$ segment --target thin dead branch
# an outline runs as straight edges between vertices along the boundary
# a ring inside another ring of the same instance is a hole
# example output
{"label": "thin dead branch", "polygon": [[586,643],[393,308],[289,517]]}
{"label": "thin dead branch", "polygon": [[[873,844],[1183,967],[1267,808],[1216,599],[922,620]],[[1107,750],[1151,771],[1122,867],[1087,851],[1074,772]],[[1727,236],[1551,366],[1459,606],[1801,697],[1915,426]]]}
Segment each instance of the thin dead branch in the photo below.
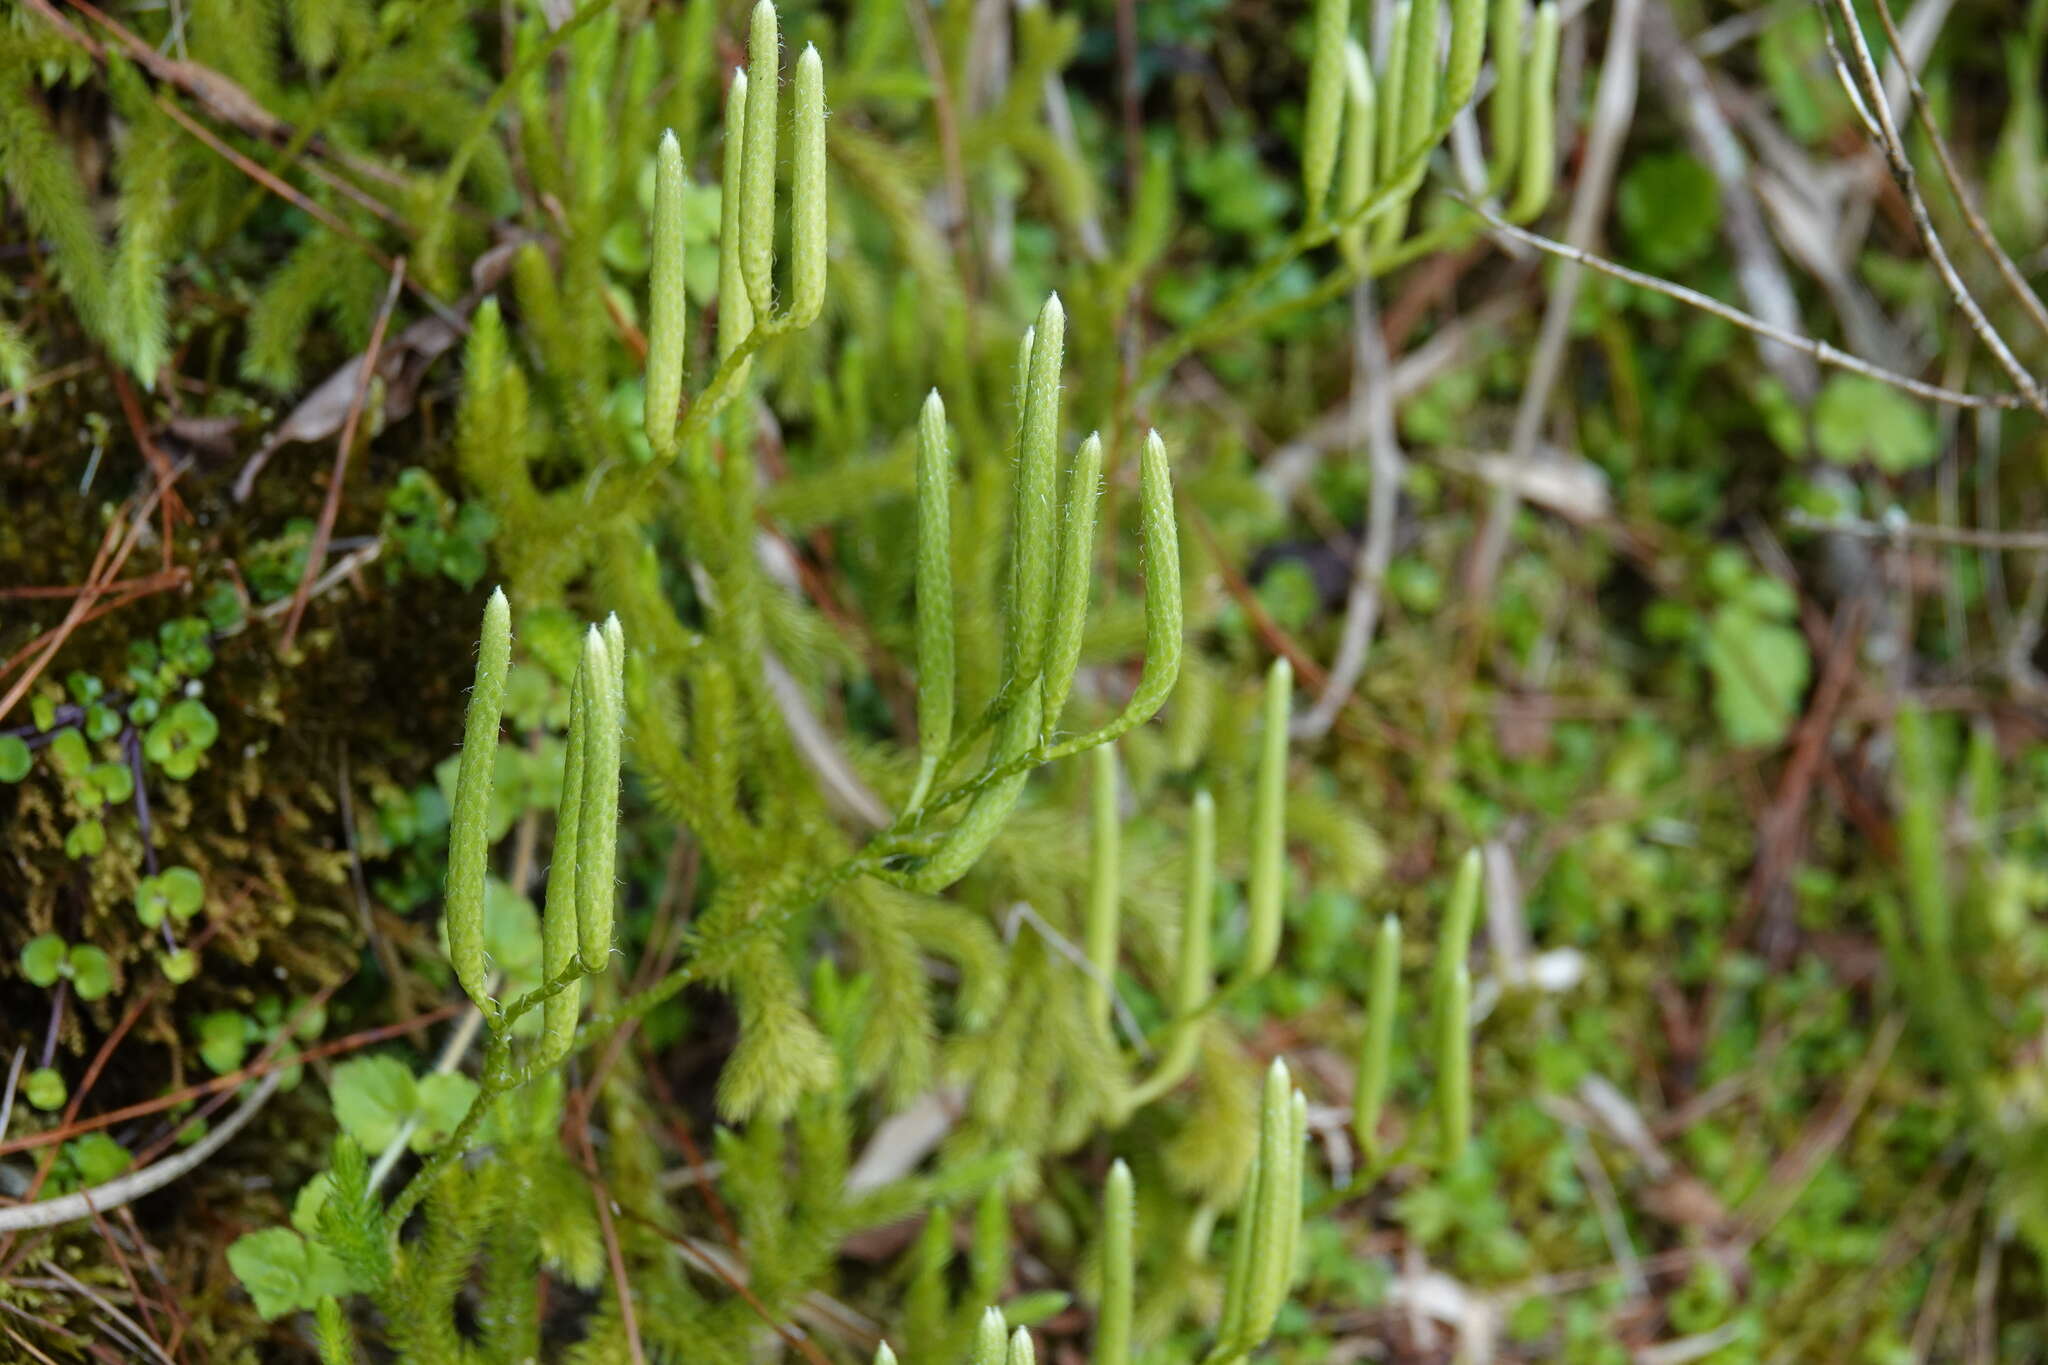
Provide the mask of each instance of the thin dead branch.
{"label": "thin dead branch", "polygon": [[286,618],[280,652],[290,655],[305,608],[318,575],[325,566],[326,553],[338,513],[350,457],[363,407],[376,370],[377,361],[396,301],[406,275],[406,260],[401,256],[394,268],[361,364],[355,391],[339,438],[332,474],[315,531],[307,552],[306,563]]}
{"label": "thin dead branch", "polygon": [[1963,408],[2012,410],[2032,406],[2023,396],[2012,394],[1973,394],[1922,381],[1871,363],[1826,342],[1782,329],[1699,291],[1646,274],[1581,249],[1510,224],[1469,200],[1466,205],[1486,219],[1494,232],[1600,273],[1676,300],[1762,336],[1803,350],[1822,364],[1872,378],[1924,400]]}

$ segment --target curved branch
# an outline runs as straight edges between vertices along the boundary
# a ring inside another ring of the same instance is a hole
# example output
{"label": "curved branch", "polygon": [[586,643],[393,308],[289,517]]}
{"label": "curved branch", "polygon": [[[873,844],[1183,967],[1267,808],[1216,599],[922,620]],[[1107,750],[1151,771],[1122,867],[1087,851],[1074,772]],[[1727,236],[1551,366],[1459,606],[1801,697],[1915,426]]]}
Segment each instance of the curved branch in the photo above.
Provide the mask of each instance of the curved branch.
{"label": "curved branch", "polygon": [[56,1198],[0,1210],[0,1234],[50,1227],[116,1209],[162,1188],[197,1168],[253,1119],[276,1090],[283,1074],[279,1071],[267,1073],[236,1110],[188,1150],[92,1188]]}
{"label": "curved branch", "polygon": [[1552,255],[1675,300],[1765,338],[1808,354],[1819,363],[1876,380],[1927,401],[1961,408],[2010,410],[2033,406],[2020,394],[1973,394],[1929,383],[1861,359],[1824,341],[1781,328],[1701,292],[1635,270],[1581,249],[1510,224],[1480,204],[1462,200],[1469,209],[1486,219],[1495,232]]}

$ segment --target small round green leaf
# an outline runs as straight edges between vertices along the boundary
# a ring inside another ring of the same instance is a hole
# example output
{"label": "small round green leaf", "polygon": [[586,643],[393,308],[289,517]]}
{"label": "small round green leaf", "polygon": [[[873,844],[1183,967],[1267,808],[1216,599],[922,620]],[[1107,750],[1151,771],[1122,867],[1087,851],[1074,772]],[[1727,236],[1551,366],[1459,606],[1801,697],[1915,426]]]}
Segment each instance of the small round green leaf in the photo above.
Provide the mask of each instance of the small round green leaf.
{"label": "small round green leaf", "polygon": [[58,935],[46,933],[32,939],[21,950],[20,963],[24,976],[37,987],[53,986],[63,973],[65,962],[65,944]]}
{"label": "small round green leaf", "polygon": [[101,822],[95,817],[79,821],[67,835],[65,845],[66,855],[74,859],[94,856],[103,851],[105,844],[105,830]]}
{"label": "small round green leaf", "polygon": [[187,698],[168,708],[149,728],[144,737],[144,755],[173,779],[186,780],[196,771],[199,757],[218,738],[218,722],[204,704],[195,699]]}
{"label": "small round green leaf", "polygon": [[168,910],[175,919],[181,922],[190,918],[202,907],[204,899],[204,884],[199,874],[189,867],[173,866],[164,870],[156,879],[162,891]]}
{"label": "small round green leaf", "polygon": [[198,1024],[199,1048],[202,1058],[215,1074],[226,1074],[240,1067],[246,1054],[251,1024],[245,1016],[237,1011],[223,1010],[202,1016]]}
{"label": "small round green leaf", "polygon": [[219,731],[218,721],[207,707],[197,699],[187,698],[174,708],[195,746],[202,750],[209,748],[218,737]]}
{"label": "small round green leaf", "polygon": [[50,758],[57,771],[67,779],[76,779],[83,776],[90,763],[90,755],[83,735],[75,728],[67,726],[54,735],[49,746]]}
{"label": "small round green leaf", "polygon": [[478,1092],[478,1085],[466,1076],[456,1073],[435,1073],[422,1078],[417,1082],[418,1124],[410,1140],[411,1149],[418,1154],[428,1152],[444,1143],[460,1123]]}
{"label": "small round green leaf", "polygon": [[1623,177],[1617,193],[1616,206],[1623,230],[1643,260],[1655,270],[1670,271],[1690,264],[1709,253],[1718,237],[1721,215],[1719,190],[1711,173],[1698,161],[1682,152],[1641,157]]}
{"label": "small round green leaf", "polygon": [[138,919],[145,927],[154,929],[162,923],[169,908],[168,897],[162,885],[161,877],[144,877],[138,881],[134,894],[133,902]]}
{"label": "small round green leaf", "polygon": [[1803,635],[1795,628],[1769,619],[1743,603],[1728,603],[1716,610],[1709,622],[1703,645],[1704,661],[1714,681],[1713,708],[1728,741],[1739,746],[1771,746],[1783,741],[1797,717],[1811,673],[1811,659]]}
{"label": "small round green leaf", "polygon": [[294,1001],[285,1016],[292,1021],[292,1030],[301,1040],[310,1041],[317,1039],[326,1029],[326,1006],[317,1002]]}
{"label": "small round green leaf", "polygon": [[89,780],[108,803],[119,804],[127,801],[133,796],[134,786],[132,771],[125,762],[108,762],[94,765],[89,774]]}
{"label": "small round green leaf", "polygon": [[112,987],[112,976],[110,960],[105,952],[91,945],[74,945],[69,951],[67,963],[74,988],[81,1000],[90,1002],[104,997]]}
{"label": "small round green leaf", "polygon": [[250,1295],[260,1315],[267,1320],[314,1307],[325,1299],[344,1296],[359,1289],[335,1254],[289,1228],[272,1227],[241,1236],[228,1247],[227,1256],[231,1268]]}
{"label": "small round green leaf", "polygon": [[1853,464],[1867,459],[1885,473],[1899,474],[1927,465],[1939,454],[1940,435],[1926,407],[1880,381],[1854,374],[1837,374],[1829,379],[1815,404],[1813,418],[1815,444],[1823,457],[1836,463]]}
{"label": "small round green leaf", "polygon": [[115,1178],[132,1164],[133,1158],[127,1149],[103,1133],[94,1132],[66,1144],[62,1147],[58,1169],[61,1173],[59,1184],[68,1189],[97,1186]]}
{"label": "small round green leaf", "polygon": [[85,726],[87,738],[96,742],[108,739],[119,733],[124,723],[123,715],[118,709],[98,702],[87,707]]}
{"label": "small round green leaf", "polygon": [[343,1130],[372,1155],[383,1153],[396,1140],[401,1127],[419,1106],[419,1090],[412,1074],[399,1060],[386,1056],[353,1059],[336,1068],[331,1083],[333,1111]]}
{"label": "small round green leaf", "polygon": [[294,1200],[290,1219],[292,1226],[309,1237],[317,1235],[320,1227],[320,1215],[332,1191],[334,1178],[331,1172],[323,1171],[314,1176],[303,1185]]}
{"label": "small round green leaf", "polygon": [[68,1088],[62,1076],[55,1068],[43,1067],[30,1072],[26,1079],[25,1094],[30,1104],[39,1110],[53,1111],[63,1106],[68,1096]]}

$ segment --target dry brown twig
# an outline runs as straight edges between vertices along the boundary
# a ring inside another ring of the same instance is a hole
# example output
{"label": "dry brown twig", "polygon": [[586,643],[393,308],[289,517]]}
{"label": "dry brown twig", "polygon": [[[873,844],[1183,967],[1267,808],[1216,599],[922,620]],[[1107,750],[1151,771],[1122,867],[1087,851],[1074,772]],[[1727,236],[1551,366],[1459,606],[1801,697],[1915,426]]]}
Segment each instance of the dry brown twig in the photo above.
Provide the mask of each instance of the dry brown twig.
{"label": "dry brown twig", "polygon": [[377,361],[396,301],[406,275],[406,258],[397,260],[361,363],[356,390],[339,438],[332,474],[299,584],[291,601],[279,652],[290,654],[315,581],[324,567],[327,549],[336,521],[349,460],[364,403],[376,372]]}
{"label": "dry brown twig", "polygon": [[67,1289],[92,1303],[107,1323],[119,1328],[122,1336],[142,1347],[149,1357],[168,1365],[176,1364],[155,1339],[101,1294],[72,1275],[53,1260],[45,1260],[41,1265],[50,1275]]}
{"label": "dry brown twig", "polygon": [[111,519],[87,574],[86,583],[59,624],[30,643],[23,651],[0,667],[0,677],[34,655],[28,667],[0,699],[0,718],[4,718],[19,702],[78,626],[143,594],[128,592],[110,604],[96,605],[107,594],[132,553],[153,509],[191,461],[187,460],[167,469],[157,469],[157,477],[129,517]]}
{"label": "dry brown twig", "polygon": [[[159,1113],[198,1098],[232,1090],[246,1082],[292,1065],[355,1051],[398,1037],[418,1026],[438,1022],[456,1014],[459,1008],[452,1002],[411,1019],[377,1027],[301,1050],[294,1059],[278,1059],[266,1054],[236,1070],[151,1099],[78,1120],[70,1108],[57,1128],[0,1141],[0,1155],[53,1145],[133,1119]],[[84,1094],[113,1049],[105,1043],[73,1098],[74,1106]],[[117,1042],[125,1029],[116,1029],[109,1042]]]}

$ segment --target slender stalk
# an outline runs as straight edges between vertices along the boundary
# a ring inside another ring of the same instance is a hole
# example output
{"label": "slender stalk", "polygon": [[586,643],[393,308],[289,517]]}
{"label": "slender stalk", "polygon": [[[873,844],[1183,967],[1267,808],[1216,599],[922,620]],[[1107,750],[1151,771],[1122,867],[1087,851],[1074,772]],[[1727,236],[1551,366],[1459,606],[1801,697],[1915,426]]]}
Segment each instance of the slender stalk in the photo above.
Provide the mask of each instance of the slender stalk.
{"label": "slender stalk", "polygon": [[1106,1033],[1109,1027],[1119,936],[1120,885],[1120,834],[1118,774],[1115,747],[1105,744],[1091,752],[1092,827],[1088,905],[1085,923],[1085,951],[1092,970],[1087,1007],[1092,1025]]}
{"label": "slender stalk", "polygon": [[758,0],[751,15],[748,49],[747,117],[742,130],[744,150],[740,190],[738,251],[740,272],[753,313],[762,320],[773,314],[773,273],[780,64],[779,27],[773,0]]}
{"label": "slender stalk", "polygon": [[919,810],[951,742],[955,699],[955,642],[950,514],[953,473],[943,402],[935,388],[928,396],[919,416],[916,477],[917,495],[916,631],[918,728],[921,757],[919,771],[905,810]]}
{"label": "slender stalk", "polygon": [[1101,1269],[1102,1291],[1091,1365],[1126,1365],[1130,1362],[1135,1270],[1134,1259],[1135,1208],[1132,1176],[1126,1164],[1119,1158],[1110,1168],[1103,1201]]}
{"label": "slender stalk", "polygon": [[1437,1076],[1442,1164],[1448,1168],[1461,1160],[1469,1141],[1471,1122],[1471,1033],[1470,1010],[1471,983],[1469,969],[1461,962],[1453,972],[1441,1019]]}
{"label": "slender stalk", "polygon": [[1361,1152],[1369,1162],[1379,1151],[1377,1132],[1390,1077],[1393,1033],[1398,1010],[1401,933],[1399,920],[1390,914],[1384,918],[1375,938],[1365,1037],[1360,1050],[1353,1102],[1352,1132]]}
{"label": "slender stalk", "polygon": [[1264,700],[1260,755],[1256,773],[1251,835],[1251,867],[1247,895],[1248,917],[1247,946],[1237,979],[1247,981],[1263,976],[1275,961],[1281,937],[1284,860],[1287,747],[1292,684],[1292,666],[1282,657],[1269,668]]}

